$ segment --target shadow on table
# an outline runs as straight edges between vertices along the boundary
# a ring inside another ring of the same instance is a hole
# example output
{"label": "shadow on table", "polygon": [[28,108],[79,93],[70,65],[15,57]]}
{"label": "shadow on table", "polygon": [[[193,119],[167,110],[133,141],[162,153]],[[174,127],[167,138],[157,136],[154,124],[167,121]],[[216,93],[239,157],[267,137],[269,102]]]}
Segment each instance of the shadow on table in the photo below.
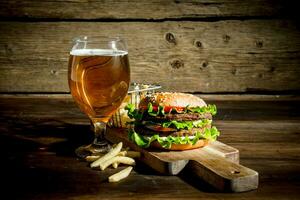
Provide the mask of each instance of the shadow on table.
{"label": "shadow on table", "polygon": [[195,177],[195,175],[189,171],[183,169],[179,174],[178,176],[185,182],[188,184],[189,184],[195,188],[203,192],[210,193],[220,193],[220,191],[219,191],[198,177]]}
{"label": "shadow on table", "polygon": [[[14,159],[14,163],[10,164],[17,166],[21,166],[24,164],[23,155],[28,155],[28,152],[52,152],[56,155],[71,158],[76,156],[74,152],[77,147],[84,144],[89,144],[93,138],[93,134],[88,123],[80,124],[75,124],[67,123],[55,120],[36,120],[25,119],[27,120],[5,119],[8,123],[4,126],[1,127],[2,132],[1,136],[1,149],[5,151],[5,149],[11,149],[10,153],[14,156],[18,154],[20,159]],[[178,175],[182,180],[188,184],[201,191],[210,193],[213,192],[217,192],[215,189],[200,179],[195,177],[186,170],[184,170]],[[160,175],[144,163],[138,162],[134,170],[139,174],[144,175]],[[31,177],[38,177],[42,175],[41,177],[47,177],[46,172],[35,170]],[[17,178],[24,176],[19,174]],[[30,174],[30,171],[23,174]],[[6,155],[8,159],[11,155]],[[74,162],[79,162],[74,159],[73,158]],[[56,175],[51,177],[58,177]],[[35,181],[37,184],[39,181]]]}
{"label": "shadow on table", "polygon": [[73,124],[50,119],[45,119],[41,120],[35,119],[27,119],[5,118],[5,124],[1,124],[1,136],[3,137],[10,138],[12,142],[4,143],[5,146],[9,145],[11,149],[13,149],[17,151],[22,149],[22,151],[32,151],[42,149],[54,152],[58,155],[69,156],[74,156],[74,150],[79,146],[85,144],[89,144],[93,138],[93,134],[88,124],[89,123]]}

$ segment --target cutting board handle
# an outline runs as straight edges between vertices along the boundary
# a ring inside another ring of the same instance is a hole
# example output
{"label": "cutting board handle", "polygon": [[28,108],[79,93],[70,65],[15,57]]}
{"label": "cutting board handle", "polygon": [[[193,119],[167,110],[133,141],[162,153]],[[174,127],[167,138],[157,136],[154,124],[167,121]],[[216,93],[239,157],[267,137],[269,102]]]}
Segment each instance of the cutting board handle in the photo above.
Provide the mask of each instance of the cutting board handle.
{"label": "cutting board handle", "polygon": [[237,163],[228,160],[218,155],[206,152],[200,153],[196,156],[194,156],[192,160],[190,160],[185,169],[190,170],[197,176],[217,189],[221,191],[232,192],[243,192],[255,189],[257,189],[258,185],[258,172],[243,166]]}

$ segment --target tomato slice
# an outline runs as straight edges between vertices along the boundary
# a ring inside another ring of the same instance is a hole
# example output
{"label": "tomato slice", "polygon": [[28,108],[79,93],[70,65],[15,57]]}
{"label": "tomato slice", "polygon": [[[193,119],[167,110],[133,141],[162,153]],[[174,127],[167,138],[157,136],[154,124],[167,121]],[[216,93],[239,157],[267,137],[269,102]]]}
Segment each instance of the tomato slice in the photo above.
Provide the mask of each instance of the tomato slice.
{"label": "tomato slice", "polygon": [[[184,111],[185,107],[181,107],[169,106],[165,106],[164,108],[164,112],[168,113],[173,109],[174,109],[179,112]],[[139,109],[146,110],[149,108],[147,106],[143,106]],[[153,110],[156,111],[158,111],[158,106],[153,106]]]}
{"label": "tomato slice", "polygon": [[146,125],[145,127],[151,130],[161,132],[172,132],[176,131],[176,129],[167,127],[163,127],[160,125]]}

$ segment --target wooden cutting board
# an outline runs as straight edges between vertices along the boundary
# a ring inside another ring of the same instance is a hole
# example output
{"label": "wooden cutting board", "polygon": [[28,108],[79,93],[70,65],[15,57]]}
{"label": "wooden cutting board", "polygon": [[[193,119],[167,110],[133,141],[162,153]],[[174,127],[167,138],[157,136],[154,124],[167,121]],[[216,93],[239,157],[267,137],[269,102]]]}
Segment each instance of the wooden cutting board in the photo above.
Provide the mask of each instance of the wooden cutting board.
{"label": "wooden cutting board", "polygon": [[258,173],[255,171],[239,164],[239,151],[232,147],[217,141],[211,143],[204,148],[182,151],[158,151],[151,149],[144,149],[139,147],[135,144],[128,140],[126,129],[110,128],[107,131],[106,138],[110,141],[114,143],[122,141],[125,145],[136,151],[141,152],[141,157],[139,160],[145,163],[158,172],[167,175],[176,175],[185,168],[193,173],[220,191],[235,192],[242,192],[252,190],[258,188]]}

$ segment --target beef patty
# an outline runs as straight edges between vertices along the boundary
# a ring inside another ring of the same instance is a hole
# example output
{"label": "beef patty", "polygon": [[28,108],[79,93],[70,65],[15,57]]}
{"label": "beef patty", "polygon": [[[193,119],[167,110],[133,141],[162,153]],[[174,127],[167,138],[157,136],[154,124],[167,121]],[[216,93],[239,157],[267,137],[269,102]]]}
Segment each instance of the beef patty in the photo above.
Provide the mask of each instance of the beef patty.
{"label": "beef patty", "polygon": [[207,124],[207,125],[201,128],[193,128],[189,130],[187,129],[175,130],[177,129],[170,129],[170,131],[155,131],[146,127],[146,126],[141,125],[139,126],[135,126],[135,128],[134,128],[136,132],[142,135],[149,136],[156,135],[154,134],[159,134],[160,137],[168,136],[170,135],[176,137],[189,136],[193,136],[198,132],[202,133],[203,132],[205,128],[211,128],[211,124]]}
{"label": "beef patty", "polygon": [[169,113],[163,116],[155,116],[145,115],[143,116],[143,120],[148,121],[159,122],[166,121],[170,121],[174,120],[179,121],[193,121],[201,119],[212,119],[212,117],[211,113],[206,113],[202,114],[198,113],[187,113],[173,114]]}

